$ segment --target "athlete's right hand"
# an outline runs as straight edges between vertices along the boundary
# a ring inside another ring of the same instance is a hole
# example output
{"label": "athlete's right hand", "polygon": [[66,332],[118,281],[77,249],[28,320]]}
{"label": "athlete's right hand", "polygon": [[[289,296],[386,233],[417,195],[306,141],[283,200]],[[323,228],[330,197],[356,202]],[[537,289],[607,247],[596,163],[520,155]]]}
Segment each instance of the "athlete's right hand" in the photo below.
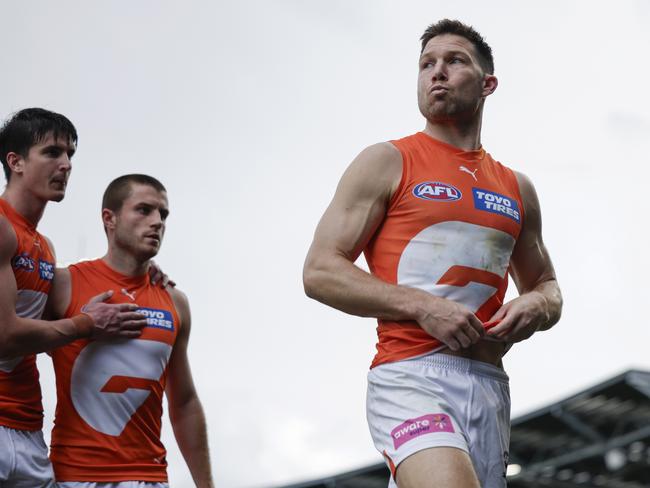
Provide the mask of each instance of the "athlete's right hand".
{"label": "athlete's right hand", "polygon": [[423,297],[424,301],[421,305],[416,321],[428,334],[439,340],[451,350],[456,351],[465,348],[480,341],[485,335],[484,327],[481,321],[466,307],[456,302],[431,295],[423,291],[427,295]]}
{"label": "athlete's right hand", "polygon": [[146,317],[142,314],[136,311],[138,308],[137,304],[131,303],[110,304],[104,302],[113,295],[113,291],[109,290],[93,297],[87,304],[82,307],[81,311],[89,316],[93,319],[94,323],[90,338],[100,340],[104,339],[127,338],[134,338],[140,336],[142,330],[147,324]]}

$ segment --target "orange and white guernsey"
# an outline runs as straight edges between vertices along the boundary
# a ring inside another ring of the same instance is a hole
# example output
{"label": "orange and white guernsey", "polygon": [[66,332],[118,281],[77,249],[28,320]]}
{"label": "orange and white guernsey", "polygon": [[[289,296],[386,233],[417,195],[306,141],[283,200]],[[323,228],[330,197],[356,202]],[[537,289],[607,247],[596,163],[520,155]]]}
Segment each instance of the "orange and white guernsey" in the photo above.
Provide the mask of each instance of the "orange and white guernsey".
{"label": "orange and white guernsey", "polygon": [[[389,204],[385,220],[364,250],[365,257],[372,273],[386,282],[421,289],[432,294],[464,304],[485,324],[501,305],[507,288],[510,257],[523,223],[523,206],[515,173],[495,160],[483,150],[465,151],[437,140],[423,133],[390,142],[402,153],[403,168],[401,181]],[[440,348],[443,344],[428,334],[415,321],[399,321],[379,320],[377,352],[371,367],[428,353]]]}
{"label": "orange and white guernsey", "polygon": [[[11,263],[15,277],[17,288],[16,313],[18,317],[41,319],[54,274],[54,257],[46,239],[36,231],[36,227],[28,221],[4,200],[0,198],[0,215],[6,218],[12,225],[17,238],[17,245]],[[36,365],[36,356],[32,354],[12,359],[0,360],[0,425],[18,430],[35,431],[42,429],[43,412],[39,380],[39,374]]]}
{"label": "orange and white guernsey", "polygon": [[163,395],[166,381],[168,363],[180,325],[179,318],[171,297],[167,291],[150,283],[149,276],[129,277],[112,270],[102,259],[70,265],[71,285],[71,301],[64,315],[71,317],[79,313],[82,306],[94,296],[109,289],[115,290],[110,303],[137,302],[140,311],[146,315],[148,324],[139,338],[113,341],[78,340],[56,350],[52,354],[57,384],[57,404],[50,453],[57,481],[115,482],[132,480],[154,482],[167,482],[166,464],[166,451],[160,439]]}

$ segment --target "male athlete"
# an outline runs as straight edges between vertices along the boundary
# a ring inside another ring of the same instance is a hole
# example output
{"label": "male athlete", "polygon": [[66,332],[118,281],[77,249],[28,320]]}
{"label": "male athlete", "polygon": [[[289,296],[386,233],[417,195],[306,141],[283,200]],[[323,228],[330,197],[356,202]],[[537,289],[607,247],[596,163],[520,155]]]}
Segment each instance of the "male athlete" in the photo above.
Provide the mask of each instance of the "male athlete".
{"label": "male athlete", "polygon": [[[491,49],[474,29],[459,22],[445,19],[425,30],[419,62],[418,105],[426,120],[424,131],[405,138],[368,147],[352,163],[343,176],[334,197],[319,224],[305,264],[304,282],[307,295],[348,313],[379,318],[377,353],[368,376],[367,413],[372,438],[392,471],[390,485],[402,488],[490,488],[506,486],[505,471],[509,441],[509,383],[500,361],[511,343],[528,339],[535,331],[548,329],[559,320],[562,300],[551,261],[542,240],[539,203],[530,179],[500,164],[482,149],[480,136],[484,101],[497,88]],[[503,304],[509,271],[521,296]],[[353,264],[363,250],[370,269],[370,275]]]}
{"label": "male athlete", "polygon": [[213,486],[209,457],[204,413],[195,389],[187,356],[187,347],[191,324],[189,304],[185,295],[176,288],[162,288],[151,284],[147,274],[151,259],[159,252],[169,212],[166,190],[158,180],[149,176],[134,174],[117,178],[105,190],[102,205],[102,218],[108,241],[108,250],[103,258],[79,263],[56,271],[57,277],[48,302],[48,312],[58,317],[76,316],[87,299],[105,289],[113,289],[112,303],[138,303],[140,312],[147,316],[147,325],[138,338],[108,343],[82,339],[55,350],[52,355],[57,384],[57,405],[50,453],[58,486],[68,488],[158,488],[167,486],[166,451],[160,440],[163,391],[167,394],[170,418],[177,441],[197,487],[208,488]]}
{"label": "male athlete", "polygon": [[[76,128],[65,116],[38,108],[20,110],[0,128],[0,156],[7,181],[6,188],[0,198],[0,487],[53,487],[53,474],[41,432],[43,412],[35,353],[51,349],[83,337],[105,338],[114,337],[136,337],[146,322],[133,305],[111,305],[103,303],[89,303],[77,314],[68,318],[51,322],[40,320],[54,276],[55,259],[52,244],[36,230],[48,201],[61,201],[64,197],[77,140]],[[111,293],[102,293],[95,301],[108,297]]]}

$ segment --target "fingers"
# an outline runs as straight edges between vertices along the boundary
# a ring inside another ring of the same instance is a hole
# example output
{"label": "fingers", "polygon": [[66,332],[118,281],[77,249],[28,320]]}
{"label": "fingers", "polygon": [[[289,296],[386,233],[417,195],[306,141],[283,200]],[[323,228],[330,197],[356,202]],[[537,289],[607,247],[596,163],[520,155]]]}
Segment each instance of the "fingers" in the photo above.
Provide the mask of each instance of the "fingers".
{"label": "fingers", "polygon": [[133,324],[140,327],[145,327],[147,324],[147,318],[138,312],[127,312],[125,313],[121,313],[116,316],[116,322],[123,325],[128,322],[128,323]]}
{"label": "fingers", "polygon": [[96,303],[103,302],[109,299],[113,294],[113,290],[108,290],[95,296],[90,299],[88,303]]}
{"label": "fingers", "polygon": [[124,312],[133,311],[137,310],[139,307],[137,304],[133,303],[122,303],[118,304],[114,304],[114,305],[120,312]]}

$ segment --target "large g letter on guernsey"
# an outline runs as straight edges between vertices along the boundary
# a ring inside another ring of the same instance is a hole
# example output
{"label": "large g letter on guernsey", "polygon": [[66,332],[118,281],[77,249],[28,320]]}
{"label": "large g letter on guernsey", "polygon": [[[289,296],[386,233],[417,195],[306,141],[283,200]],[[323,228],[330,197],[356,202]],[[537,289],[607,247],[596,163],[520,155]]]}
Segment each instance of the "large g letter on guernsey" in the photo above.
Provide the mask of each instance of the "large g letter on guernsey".
{"label": "large g letter on guernsey", "polygon": [[405,248],[400,258],[397,273],[397,284],[421,289],[434,295],[461,303],[475,312],[497,291],[499,283],[506,275],[515,240],[511,235],[496,229],[459,221],[446,221],[427,227],[412,238]]}
{"label": "large g letter on guernsey", "polygon": [[74,363],[71,380],[71,396],[74,407],[79,414],[93,429],[108,435],[119,436],[135,412],[145,401],[151,393],[151,384],[158,381],[167,365],[172,348],[169,344],[157,341],[133,339],[114,343],[94,342],[87,345],[81,352]]}

